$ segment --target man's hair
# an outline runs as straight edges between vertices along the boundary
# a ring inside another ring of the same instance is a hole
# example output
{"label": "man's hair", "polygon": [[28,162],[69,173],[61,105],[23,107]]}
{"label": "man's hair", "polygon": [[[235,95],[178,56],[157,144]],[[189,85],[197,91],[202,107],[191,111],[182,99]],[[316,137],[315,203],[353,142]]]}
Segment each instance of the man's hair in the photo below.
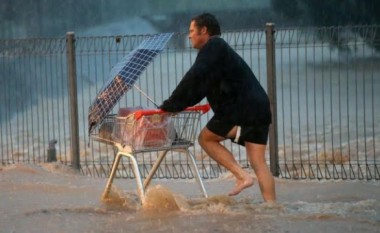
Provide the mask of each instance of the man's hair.
{"label": "man's hair", "polygon": [[212,36],[217,35],[221,35],[221,32],[219,23],[215,16],[209,13],[205,13],[201,14],[192,18],[191,21],[194,21],[196,26],[199,28],[206,27],[209,35]]}

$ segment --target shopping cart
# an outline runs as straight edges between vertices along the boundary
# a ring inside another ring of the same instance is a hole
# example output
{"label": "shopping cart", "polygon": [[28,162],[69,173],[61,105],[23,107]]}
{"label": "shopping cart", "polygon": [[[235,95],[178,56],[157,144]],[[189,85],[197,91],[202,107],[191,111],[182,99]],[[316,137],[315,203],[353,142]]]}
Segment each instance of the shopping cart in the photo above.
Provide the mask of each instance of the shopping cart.
{"label": "shopping cart", "polygon": [[[195,139],[201,115],[209,111],[210,106],[207,104],[187,108],[183,111],[174,114],[163,111],[159,109],[142,110],[137,110],[127,116],[115,115],[108,115],[92,134],[94,139],[104,143],[112,144],[117,150],[116,156],[114,160],[109,178],[103,193],[102,198],[107,198],[109,193],[122,156],[129,158],[132,164],[132,169],[136,179],[140,199],[143,203],[145,192],[161,163],[169,151],[174,151],[186,154],[191,164],[191,167],[200,189],[204,196],[207,197],[207,193],[204,186],[195,161],[194,157],[188,148],[194,146]],[[137,157],[144,152],[159,152],[157,159],[143,182],[141,174],[139,169]]]}

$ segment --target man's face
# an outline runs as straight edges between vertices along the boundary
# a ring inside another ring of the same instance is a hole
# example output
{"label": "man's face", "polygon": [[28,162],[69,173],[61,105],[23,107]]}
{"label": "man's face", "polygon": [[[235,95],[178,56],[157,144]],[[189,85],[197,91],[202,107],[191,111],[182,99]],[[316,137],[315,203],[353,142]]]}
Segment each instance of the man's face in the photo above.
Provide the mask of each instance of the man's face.
{"label": "man's face", "polygon": [[204,44],[208,41],[209,37],[206,26],[201,28],[197,27],[194,21],[191,21],[189,29],[189,38],[192,44],[193,48],[199,49],[203,47]]}

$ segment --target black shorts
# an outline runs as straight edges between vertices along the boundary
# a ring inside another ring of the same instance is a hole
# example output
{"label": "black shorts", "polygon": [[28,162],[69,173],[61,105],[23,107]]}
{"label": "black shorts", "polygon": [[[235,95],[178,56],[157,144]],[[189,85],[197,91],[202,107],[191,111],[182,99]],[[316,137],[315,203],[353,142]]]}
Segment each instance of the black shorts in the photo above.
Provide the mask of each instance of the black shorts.
{"label": "black shorts", "polygon": [[[247,126],[240,126],[241,128],[240,136],[238,142],[235,142],[238,144],[244,146],[246,141],[252,143],[265,145],[267,144],[269,129],[269,125],[252,125]],[[220,136],[224,137],[228,136],[227,135],[230,131],[236,125],[217,119],[213,118],[208,122],[206,127],[212,132]],[[234,142],[235,138],[229,138]]]}

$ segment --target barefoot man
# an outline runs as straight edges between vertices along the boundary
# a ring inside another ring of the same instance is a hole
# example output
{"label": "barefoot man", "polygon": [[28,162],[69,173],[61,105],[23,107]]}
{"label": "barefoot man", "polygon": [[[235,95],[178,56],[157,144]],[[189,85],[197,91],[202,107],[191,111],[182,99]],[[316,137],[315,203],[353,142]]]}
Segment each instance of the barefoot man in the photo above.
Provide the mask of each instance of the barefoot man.
{"label": "barefoot man", "polygon": [[229,192],[230,196],[237,195],[243,190],[253,185],[254,181],[251,175],[239,165],[230,151],[222,145],[221,141],[228,139],[245,147],[248,159],[256,174],[264,201],[274,202],[276,198],[274,179],[266,163],[265,153],[271,116],[269,99],[266,93],[245,61],[220,37],[221,32],[218,20],[211,14],[205,13],[192,18],[189,29],[189,38],[194,48],[199,50],[196,60],[168,99],[164,101],[160,108],[169,112],[177,112],[196,104],[206,97],[214,113],[213,117],[202,130],[198,139],[200,144],[207,154],[237,177],[235,187]]}

